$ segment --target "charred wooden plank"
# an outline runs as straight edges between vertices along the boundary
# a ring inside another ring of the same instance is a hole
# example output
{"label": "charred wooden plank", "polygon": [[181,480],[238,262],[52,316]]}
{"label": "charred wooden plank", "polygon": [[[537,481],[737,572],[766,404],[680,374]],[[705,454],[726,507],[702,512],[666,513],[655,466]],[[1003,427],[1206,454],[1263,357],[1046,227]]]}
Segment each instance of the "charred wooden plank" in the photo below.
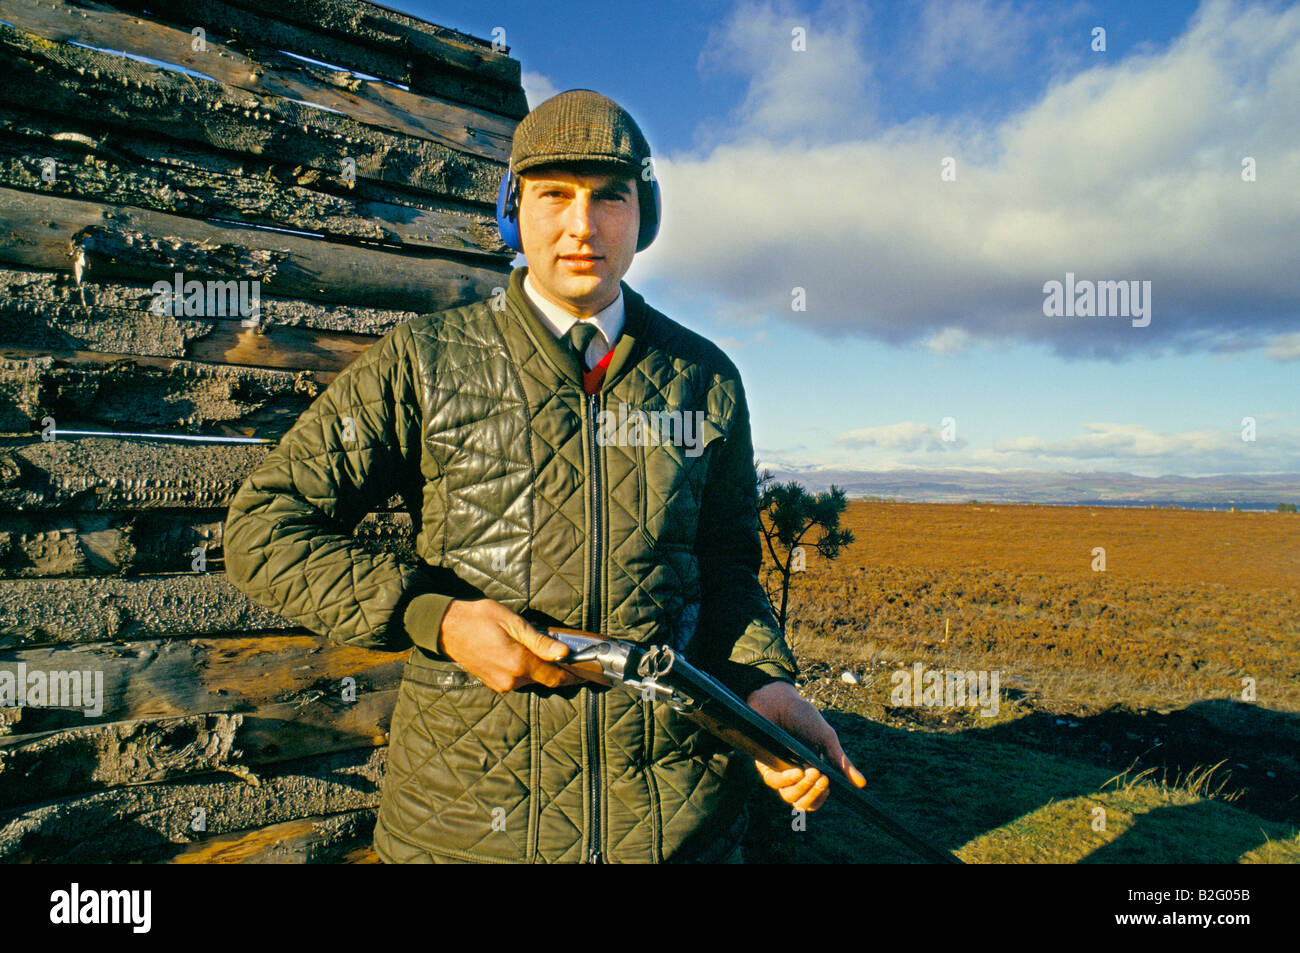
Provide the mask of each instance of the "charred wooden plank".
{"label": "charred wooden plank", "polygon": [[150,65],[124,57],[67,44],[51,43],[36,35],[0,24],[0,103],[29,110],[36,103],[42,113],[94,118],[95,123],[140,135],[145,134],[204,144],[231,152],[264,156],[330,171],[348,170],[360,178],[400,184],[460,201],[493,203],[504,165],[426,139],[378,129],[337,113],[275,97],[254,94],[197,74]]}
{"label": "charred wooden plank", "polygon": [[[217,571],[136,577],[94,577],[0,580],[0,647],[7,651],[28,651],[21,647],[94,642],[102,640],[182,635],[192,633],[242,633],[261,630],[300,631],[293,623],[254,603],[228,581],[223,573]],[[59,653],[54,649],[34,648],[30,651],[54,652],[56,663]]]}
{"label": "charred wooden plank", "polygon": [[[206,444],[154,439],[68,436],[53,440],[0,438],[0,514],[30,512],[99,512],[227,509],[236,490],[272,449],[272,444]],[[403,501],[396,495],[375,510],[381,512],[404,509]]]}
{"label": "charred wooden plank", "polygon": [[324,332],[292,327],[277,328],[273,333],[258,333],[250,329],[234,327],[233,322],[220,322],[212,333],[194,341],[187,350],[186,356],[192,360],[267,368],[300,368],[315,371],[340,371],[368,349],[377,339],[372,337]]}
{"label": "charred wooden plank", "polygon": [[336,695],[257,706],[245,712],[201,714],[84,725],[30,735],[0,736],[0,809],[123,785],[167,781],[215,771],[260,772],[268,765],[333,752],[386,744],[397,692],[394,687],[358,692],[354,701],[343,701]]}
{"label": "charred wooden plank", "polygon": [[[159,315],[151,308],[157,296],[151,285],[85,281],[78,285],[69,273],[26,271],[0,268],[0,344],[54,350],[91,350],[162,357],[185,357],[187,345],[223,329],[239,335],[245,331],[240,320]],[[413,312],[325,305],[312,302],[263,296],[260,301],[261,323],[257,331],[274,342],[283,338],[282,329],[320,330],[349,336],[357,341],[371,341],[417,315]]]}
{"label": "charred wooden plank", "polygon": [[[382,863],[373,845],[373,830],[370,842],[357,846],[340,857],[337,863],[344,864],[377,864]],[[372,815],[377,816],[378,811],[372,811]]]}
{"label": "charred wooden plank", "polygon": [[[128,356],[182,357],[196,361],[275,369],[291,368],[334,373],[346,367],[378,339],[374,337],[321,331],[289,326],[267,333],[265,326],[254,330],[229,320],[198,321],[154,314],[148,311],[66,305],[42,305],[20,299],[0,297],[0,347],[23,344],[26,349],[66,353],[84,349],[109,350]],[[202,333],[191,333],[195,325],[202,327]]]}
{"label": "charred wooden plank", "polygon": [[[4,707],[1,733],[17,735],[111,722],[218,712],[243,712],[268,703],[310,704],[324,697],[340,698],[350,679],[356,694],[397,688],[408,651],[382,652],[340,644],[310,634],[275,634],[243,637],[180,637],[92,643],[76,646],[40,646],[0,651],[0,685],[12,690],[14,700],[25,675],[28,705]],[[57,681],[66,707],[52,707],[53,698],[37,699],[32,694],[45,680],[52,696]],[[73,620],[88,607],[70,607],[65,616]]]}
{"label": "charred wooden plank", "polygon": [[227,509],[236,490],[272,449],[271,445],[197,444],[170,441],[91,437],[69,437],[51,441],[0,439],[0,513],[29,512],[33,510],[100,511],[179,509]]}
{"label": "charred wooden plank", "polygon": [[377,810],[363,810],[334,815],[310,817],[247,831],[209,837],[177,853],[168,862],[180,864],[219,864],[250,863],[267,864],[378,863],[379,859],[372,846]]}
{"label": "charred wooden plank", "polygon": [[29,349],[0,347],[0,427],[12,432],[40,429],[45,418],[54,419],[56,428],[169,433],[212,434],[221,426],[278,436],[288,429],[335,374],[331,372],[291,371],[89,351],[43,353]]}
{"label": "charred wooden plank", "polygon": [[223,773],[209,779],[121,787],[9,811],[0,816],[0,860],[7,862],[60,862],[153,861],[176,855],[176,845],[194,844],[207,836],[297,820],[309,816],[377,809],[388,748],[366,748],[305,759],[243,781]]}
{"label": "charred wooden plank", "polygon": [[176,573],[197,570],[201,564],[212,570],[223,569],[219,554],[225,511],[166,511],[151,512],[99,513],[32,513],[10,514],[0,517],[0,576],[7,579],[73,577],[105,575]]}
{"label": "charred wooden plank", "polygon": [[163,357],[185,357],[188,345],[212,332],[218,321],[156,314],[149,307],[156,297],[149,287],[93,283],[76,284],[71,274],[0,269],[0,345],[49,351],[90,350]]}
{"label": "charred wooden plank", "polygon": [[[74,272],[80,256],[82,273],[98,274],[100,262],[111,263],[118,274],[137,274],[146,280],[167,273],[197,274],[219,279],[242,279],[250,282],[269,283],[283,267],[289,254],[281,249],[255,248],[237,241],[221,241],[215,236],[199,241],[169,235],[145,236],[137,230],[111,222],[87,226],[74,236],[71,243],[74,250]],[[215,316],[250,316],[224,307]]]}
{"label": "charred wooden plank", "polygon": [[[457,62],[450,56],[451,45],[421,48],[397,37],[370,32],[365,40],[358,38],[335,16],[329,29],[309,16],[287,17],[277,4],[234,4],[220,0],[111,0],[111,5],[161,16],[181,25],[199,26],[230,38],[233,44],[285,50],[409,87],[413,91],[478,106],[512,119],[520,119],[529,111],[520,82],[520,64],[505,55],[505,49],[485,59]],[[438,31],[459,45],[482,49],[485,41],[408,18],[426,29]],[[346,4],[373,13],[379,10],[373,4]]]}
{"label": "charred wooden plank", "polygon": [[[119,280],[174,283],[175,262],[184,261],[193,273],[186,277],[217,282],[250,282],[235,288],[241,303],[263,293],[327,303],[428,313],[486,298],[507,281],[508,269],[484,264],[492,259],[481,257],[474,263],[337,243],[250,226],[224,225],[141,209],[112,206],[0,188],[0,261],[26,269],[70,271],[78,278],[103,281]],[[223,293],[216,298],[230,309],[230,290],[214,289]],[[207,313],[188,317],[222,317],[230,314]]]}
{"label": "charred wooden plank", "polygon": [[316,302],[272,297],[262,297],[262,323],[259,329],[264,334],[275,335],[277,327],[296,327],[379,337],[399,325],[417,316],[415,311],[358,306],[321,304]]}
{"label": "charred wooden plank", "polygon": [[[167,509],[132,512],[63,512],[6,514],[0,517],[0,579],[20,579],[177,573],[224,570],[222,541],[226,511],[181,511]],[[409,513],[371,513],[354,529],[354,536],[364,543],[398,553],[406,560],[416,562]]]}
{"label": "charred wooden plank", "polygon": [[434,199],[424,199],[369,182],[348,183],[339,175],[297,165],[247,158],[237,162],[226,156],[162,141],[104,134],[89,125],[30,114],[0,115],[0,187],[135,207],[205,219],[216,219],[316,233],[338,242],[410,245],[413,249],[512,255],[502,242],[493,217],[480,209]]}
{"label": "charred wooden plank", "polygon": [[455,68],[486,81],[502,85],[518,85],[520,81],[520,64],[494,49],[491,42],[424,21],[396,10],[364,0],[228,0],[234,6],[349,39],[380,49],[391,49],[433,65]]}
{"label": "charred wooden plank", "polygon": [[196,44],[190,29],[155,22],[96,3],[43,0],[39,3],[9,2],[1,4],[4,20],[32,34],[62,42],[69,41],[178,65],[247,91],[312,104],[344,114],[375,127],[440,142],[452,148],[506,163],[515,123],[506,117],[459,104],[439,102],[384,83],[341,77],[269,49],[257,51],[256,59],[222,41],[218,33],[209,29],[202,44]]}

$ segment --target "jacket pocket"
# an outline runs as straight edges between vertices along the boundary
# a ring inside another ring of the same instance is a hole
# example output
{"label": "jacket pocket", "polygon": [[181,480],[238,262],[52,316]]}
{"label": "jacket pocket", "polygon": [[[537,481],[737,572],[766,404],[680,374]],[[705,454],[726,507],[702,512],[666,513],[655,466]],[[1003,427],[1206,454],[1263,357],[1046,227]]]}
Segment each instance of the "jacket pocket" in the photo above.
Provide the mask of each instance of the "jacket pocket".
{"label": "jacket pocket", "polygon": [[476,677],[470,674],[454,662],[435,659],[422,656],[418,661],[414,659],[408,660],[404,667],[403,678],[423,686],[443,690],[454,690],[477,686],[487,687]]}
{"label": "jacket pocket", "polygon": [[683,440],[656,444],[643,441],[636,444],[637,521],[640,533],[646,545],[652,548],[693,548],[700,506],[711,460],[710,448],[727,433],[710,418],[701,416],[697,425],[680,432]]}
{"label": "jacket pocket", "polygon": [[396,838],[433,853],[467,860],[525,861],[530,844],[530,777],[533,768],[532,719],[527,693],[497,694],[453,662],[421,657],[406,664],[399,700],[404,709],[400,734],[394,733],[386,787],[385,826]]}

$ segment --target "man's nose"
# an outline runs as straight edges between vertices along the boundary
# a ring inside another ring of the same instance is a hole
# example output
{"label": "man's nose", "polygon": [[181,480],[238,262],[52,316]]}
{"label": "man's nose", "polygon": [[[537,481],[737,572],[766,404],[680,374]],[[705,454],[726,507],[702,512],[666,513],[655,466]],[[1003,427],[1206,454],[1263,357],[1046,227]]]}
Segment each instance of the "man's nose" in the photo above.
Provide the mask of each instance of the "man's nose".
{"label": "man's nose", "polygon": [[591,216],[591,193],[579,190],[569,208],[568,212],[569,218],[568,225],[570,233],[576,237],[583,238],[587,237],[594,231]]}

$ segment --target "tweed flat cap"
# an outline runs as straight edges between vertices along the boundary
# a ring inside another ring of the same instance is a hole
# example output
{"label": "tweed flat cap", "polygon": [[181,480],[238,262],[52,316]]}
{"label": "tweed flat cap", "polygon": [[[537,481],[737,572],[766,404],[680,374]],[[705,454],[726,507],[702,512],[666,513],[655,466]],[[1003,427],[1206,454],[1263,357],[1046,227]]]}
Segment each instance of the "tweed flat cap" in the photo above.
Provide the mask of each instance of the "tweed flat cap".
{"label": "tweed flat cap", "polygon": [[514,133],[510,161],[510,169],[517,174],[529,169],[559,162],[607,162],[625,167],[634,175],[640,175],[651,152],[646,139],[629,113],[608,97],[588,89],[573,89],[558,94],[540,104],[520,121]]}

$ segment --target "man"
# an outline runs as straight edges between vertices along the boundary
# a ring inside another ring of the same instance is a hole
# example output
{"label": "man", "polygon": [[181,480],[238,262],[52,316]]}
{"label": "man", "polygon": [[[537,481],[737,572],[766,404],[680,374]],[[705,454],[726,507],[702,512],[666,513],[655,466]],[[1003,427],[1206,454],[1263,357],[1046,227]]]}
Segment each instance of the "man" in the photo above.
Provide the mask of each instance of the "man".
{"label": "man", "polygon": [[[635,253],[654,239],[659,212],[648,144],[630,116],[613,101],[589,90],[569,90],[536,107],[517,127],[499,217],[504,237],[524,253],[529,267],[514,270],[504,296],[419,317],[391,332],[347,368],[300,419],[233,500],[225,535],[226,571],[251,598],[338,642],[395,649],[412,645],[393,719],[375,846],[385,862],[502,861],[701,861],[733,857],[743,826],[744,762],[680,715],[626,692],[593,688],[554,664],[567,650],[534,628],[548,623],[676,646],[768,716],[821,749],[860,786],[866,782],[843,754],[834,732],[794,688],[795,666],[756,578],[761,558],[748,410],[737,370],[716,346],[657,312],[621,281]],[[397,492],[413,516],[418,567],[361,546],[349,535],[358,520]],[[763,780],[795,808],[814,811],[826,797],[828,780],[815,771],[774,772],[760,765]],[[630,435],[614,421],[668,420],[666,433]]]}

